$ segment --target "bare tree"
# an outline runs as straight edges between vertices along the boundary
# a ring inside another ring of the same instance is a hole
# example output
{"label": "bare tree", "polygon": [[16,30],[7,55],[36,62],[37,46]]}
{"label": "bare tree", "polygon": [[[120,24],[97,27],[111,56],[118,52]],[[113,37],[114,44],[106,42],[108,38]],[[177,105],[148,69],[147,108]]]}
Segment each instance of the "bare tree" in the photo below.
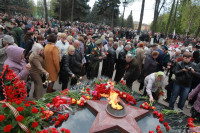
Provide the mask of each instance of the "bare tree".
{"label": "bare tree", "polygon": [[137,34],[138,35],[140,35],[141,28],[143,19],[144,12],[145,0],[142,0],[142,6],[140,16],[140,20],[138,29]]}
{"label": "bare tree", "polygon": [[169,32],[172,32],[172,28],[174,27],[176,19],[177,9],[179,4],[179,0],[177,0],[176,6],[173,19]]}
{"label": "bare tree", "polygon": [[[161,10],[164,7],[164,4],[165,4],[166,0],[163,0],[162,5],[160,6],[161,0],[156,0],[156,3],[155,3],[155,9],[154,9],[154,20],[153,19],[152,36],[154,36],[154,34],[156,30],[156,24],[157,24],[157,20]],[[160,7],[160,8],[159,8]]]}
{"label": "bare tree", "polygon": [[59,2],[60,6],[59,4],[60,9],[59,14],[59,23],[61,27],[61,19],[62,7],[62,0],[60,0]]}
{"label": "bare tree", "polygon": [[72,5],[71,18],[71,25],[73,23],[73,19],[74,9],[74,0],[72,0]]}
{"label": "bare tree", "polygon": [[168,30],[170,23],[173,11],[174,10],[175,0],[173,0],[173,2],[171,8],[170,13],[167,24],[165,31],[165,38],[167,36],[168,32]]}

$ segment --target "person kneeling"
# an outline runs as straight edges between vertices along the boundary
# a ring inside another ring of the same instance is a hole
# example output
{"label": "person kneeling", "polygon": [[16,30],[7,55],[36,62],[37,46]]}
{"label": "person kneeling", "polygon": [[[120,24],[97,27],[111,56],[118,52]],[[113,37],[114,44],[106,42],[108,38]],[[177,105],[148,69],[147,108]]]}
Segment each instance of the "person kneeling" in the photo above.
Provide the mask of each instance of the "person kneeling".
{"label": "person kneeling", "polygon": [[159,71],[160,72],[156,72],[149,75],[145,78],[144,83],[146,89],[145,89],[147,94],[149,95],[149,101],[152,102],[155,100],[153,99],[157,100],[159,99],[159,95],[161,94],[164,83],[165,75],[163,72]]}

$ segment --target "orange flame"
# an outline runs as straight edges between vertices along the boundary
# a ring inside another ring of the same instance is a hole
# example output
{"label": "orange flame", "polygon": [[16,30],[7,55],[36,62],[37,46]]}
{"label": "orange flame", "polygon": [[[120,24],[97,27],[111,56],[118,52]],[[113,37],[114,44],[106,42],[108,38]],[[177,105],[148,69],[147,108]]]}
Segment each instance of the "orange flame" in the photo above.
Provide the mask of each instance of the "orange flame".
{"label": "orange flame", "polygon": [[110,105],[111,103],[111,107],[114,109],[119,110],[123,109],[123,107],[117,103],[120,101],[118,97],[118,93],[117,93],[114,91],[113,90],[111,86],[110,96],[108,97],[109,103]]}

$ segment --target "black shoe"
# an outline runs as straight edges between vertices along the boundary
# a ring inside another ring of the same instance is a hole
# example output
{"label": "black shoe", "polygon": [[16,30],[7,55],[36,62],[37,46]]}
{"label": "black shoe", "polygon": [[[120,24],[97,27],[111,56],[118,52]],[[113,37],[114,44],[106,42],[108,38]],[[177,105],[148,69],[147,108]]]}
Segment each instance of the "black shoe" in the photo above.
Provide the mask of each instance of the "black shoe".
{"label": "black shoe", "polygon": [[167,98],[163,100],[166,102],[169,103],[170,99]]}

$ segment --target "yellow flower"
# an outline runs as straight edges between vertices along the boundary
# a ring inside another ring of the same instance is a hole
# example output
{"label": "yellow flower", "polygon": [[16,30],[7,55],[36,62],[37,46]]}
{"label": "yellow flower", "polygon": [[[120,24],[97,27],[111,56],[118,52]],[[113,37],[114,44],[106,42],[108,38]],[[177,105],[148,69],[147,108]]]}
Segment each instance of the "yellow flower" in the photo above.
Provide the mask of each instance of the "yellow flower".
{"label": "yellow flower", "polygon": [[90,98],[90,96],[87,96],[88,101]]}
{"label": "yellow flower", "polygon": [[89,42],[88,46],[92,45],[90,44]]}
{"label": "yellow flower", "polygon": [[78,106],[81,102],[80,99],[79,101],[77,101]]}
{"label": "yellow flower", "polygon": [[72,103],[75,103],[76,101],[73,97],[72,99]]}
{"label": "yellow flower", "polygon": [[94,49],[95,50],[97,50],[96,46]]}

